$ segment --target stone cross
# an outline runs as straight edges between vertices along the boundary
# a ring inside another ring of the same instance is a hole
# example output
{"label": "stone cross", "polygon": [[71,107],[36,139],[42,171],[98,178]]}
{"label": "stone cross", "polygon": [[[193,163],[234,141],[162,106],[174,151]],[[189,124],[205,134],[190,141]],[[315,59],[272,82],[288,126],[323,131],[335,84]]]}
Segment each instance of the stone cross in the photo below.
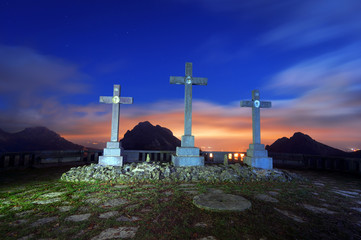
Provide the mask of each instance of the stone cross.
{"label": "stone cross", "polygon": [[112,116],[111,137],[111,141],[116,143],[119,139],[119,110],[120,104],[132,104],[133,102],[133,98],[131,97],[120,97],[120,85],[114,85],[113,92],[113,96],[100,96],[100,100],[99,100],[101,103],[112,104]]}
{"label": "stone cross", "polygon": [[272,158],[268,157],[268,153],[265,149],[263,144],[261,144],[260,129],[260,108],[271,108],[271,102],[261,101],[260,100],[259,90],[252,90],[252,101],[241,101],[241,107],[252,107],[252,125],[253,139],[253,143],[249,145],[249,149],[247,149],[247,155],[243,162],[252,167],[267,169],[273,169],[273,162]]}
{"label": "stone cross", "polygon": [[120,85],[114,85],[113,96],[100,96],[100,102],[103,103],[112,104],[112,118],[111,137],[111,141],[107,143],[106,148],[104,148],[103,155],[99,157],[98,164],[105,166],[123,166],[123,162],[122,149],[121,145],[119,141],[119,112],[120,104],[133,104],[133,97],[120,97]]}
{"label": "stone cross", "polygon": [[259,90],[253,90],[252,93],[252,100],[250,101],[241,101],[241,107],[252,107],[252,124],[253,140],[253,144],[259,144],[261,143],[260,130],[260,108],[271,108],[271,102],[265,101],[260,101],[260,99]]}
{"label": "stone cross", "polygon": [[[205,78],[193,77],[192,74],[192,63],[188,62],[187,62],[185,66],[185,76],[182,77],[178,76],[171,76],[170,79],[170,83],[173,84],[180,84],[185,85],[185,111],[184,132],[184,136],[191,136],[192,134],[192,85],[207,85],[208,80]],[[182,141],[182,147],[192,147],[194,146],[194,142],[190,141]]]}

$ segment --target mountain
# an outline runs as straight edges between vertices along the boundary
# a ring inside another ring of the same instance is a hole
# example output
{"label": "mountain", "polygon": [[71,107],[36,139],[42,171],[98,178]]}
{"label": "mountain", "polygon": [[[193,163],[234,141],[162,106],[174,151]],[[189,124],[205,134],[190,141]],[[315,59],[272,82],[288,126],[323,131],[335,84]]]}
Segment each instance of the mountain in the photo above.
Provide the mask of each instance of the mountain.
{"label": "mountain", "polygon": [[335,156],[342,156],[346,157],[351,156],[351,154],[332,147],[326,145],[316,141],[309,136],[300,132],[296,132],[291,138],[284,137],[277,140],[271,145],[267,145],[266,148],[269,152],[284,153],[288,153],[309,154],[314,155]]}
{"label": "mountain", "polygon": [[121,140],[123,148],[127,150],[176,150],[176,147],[181,145],[181,141],[173,135],[173,134],[169,129],[162,127],[158,125],[154,126],[149,122],[145,121],[146,122],[141,122],[137,125],[130,131],[128,130],[125,134],[123,139]]}
{"label": "mountain", "polygon": [[15,133],[8,133],[0,129],[0,152],[7,152],[30,151],[58,150],[77,150],[85,148],[80,145],[75,144],[63,138],[58,134],[50,130],[45,127],[34,127],[32,128],[27,128],[22,131]]}

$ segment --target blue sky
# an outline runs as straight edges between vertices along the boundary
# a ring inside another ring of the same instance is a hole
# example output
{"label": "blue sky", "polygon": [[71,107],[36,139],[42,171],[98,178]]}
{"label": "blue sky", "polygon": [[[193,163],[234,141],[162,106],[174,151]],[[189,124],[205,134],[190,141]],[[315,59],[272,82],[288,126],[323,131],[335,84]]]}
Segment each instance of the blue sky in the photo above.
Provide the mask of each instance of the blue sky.
{"label": "blue sky", "polygon": [[302,131],[317,140],[343,150],[350,147],[361,148],[361,41],[361,2],[357,0],[333,1],[241,1],[231,0],[85,1],[6,1],[0,0],[0,128],[12,132],[35,126],[46,126],[72,141],[89,146],[100,146],[110,138],[110,115],[111,107],[98,103],[99,97],[112,94],[112,84],[121,84],[122,96],[134,97],[134,104],[121,107],[121,136],[139,122],[146,120],[170,128],[179,139],[183,132],[183,106],[184,86],[169,84],[169,76],[183,76],[185,62],[193,62],[193,76],[208,78],[208,86],[193,86],[193,132],[199,147],[217,150],[245,150],[252,139],[250,122],[251,110],[239,108],[239,100],[250,99],[252,89],[260,89],[261,99],[273,101],[273,108],[262,110],[262,141],[267,145],[284,136],[290,137],[295,131]]}

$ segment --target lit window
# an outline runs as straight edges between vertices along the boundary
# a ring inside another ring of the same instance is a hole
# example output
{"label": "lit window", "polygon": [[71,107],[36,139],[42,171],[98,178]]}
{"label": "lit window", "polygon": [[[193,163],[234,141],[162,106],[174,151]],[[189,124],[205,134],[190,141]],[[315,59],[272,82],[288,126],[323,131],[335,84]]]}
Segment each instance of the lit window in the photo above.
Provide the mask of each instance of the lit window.
{"label": "lit window", "polygon": [[210,153],[209,156],[211,158],[213,158],[213,153]]}
{"label": "lit window", "polygon": [[242,161],[243,161],[245,154],[241,153],[240,156]]}
{"label": "lit window", "polygon": [[229,153],[228,155],[228,159],[232,159],[232,153]]}
{"label": "lit window", "polygon": [[235,153],[234,156],[235,159],[238,159],[239,154],[237,153]]}

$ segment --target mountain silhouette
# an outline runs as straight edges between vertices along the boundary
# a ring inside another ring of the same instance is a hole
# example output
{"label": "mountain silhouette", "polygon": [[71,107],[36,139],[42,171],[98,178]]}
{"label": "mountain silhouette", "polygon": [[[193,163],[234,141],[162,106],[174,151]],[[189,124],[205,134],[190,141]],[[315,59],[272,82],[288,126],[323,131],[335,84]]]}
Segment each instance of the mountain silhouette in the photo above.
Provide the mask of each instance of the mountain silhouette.
{"label": "mountain silhouette", "polygon": [[277,140],[271,145],[267,145],[266,148],[269,152],[282,153],[308,154],[312,155],[333,156],[355,157],[358,155],[354,153],[348,153],[343,151],[326,145],[316,141],[309,136],[300,132],[296,132],[291,138],[284,137]]}
{"label": "mountain silhouette", "polygon": [[58,134],[56,132],[52,131],[45,127],[33,127],[31,128],[27,128],[22,131],[15,133],[9,133],[4,131],[0,128],[0,152],[8,152],[31,151],[59,150],[77,150],[84,149],[84,147],[80,145],[75,144],[63,138]]}
{"label": "mountain silhouette", "polygon": [[126,150],[176,150],[176,147],[181,145],[181,141],[173,135],[173,134],[169,129],[162,127],[158,125],[154,126],[149,122],[145,121],[146,122],[141,122],[137,125],[130,131],[129,130],[125,133],[124,137],[121,141],[122,143],[122,147]]}

